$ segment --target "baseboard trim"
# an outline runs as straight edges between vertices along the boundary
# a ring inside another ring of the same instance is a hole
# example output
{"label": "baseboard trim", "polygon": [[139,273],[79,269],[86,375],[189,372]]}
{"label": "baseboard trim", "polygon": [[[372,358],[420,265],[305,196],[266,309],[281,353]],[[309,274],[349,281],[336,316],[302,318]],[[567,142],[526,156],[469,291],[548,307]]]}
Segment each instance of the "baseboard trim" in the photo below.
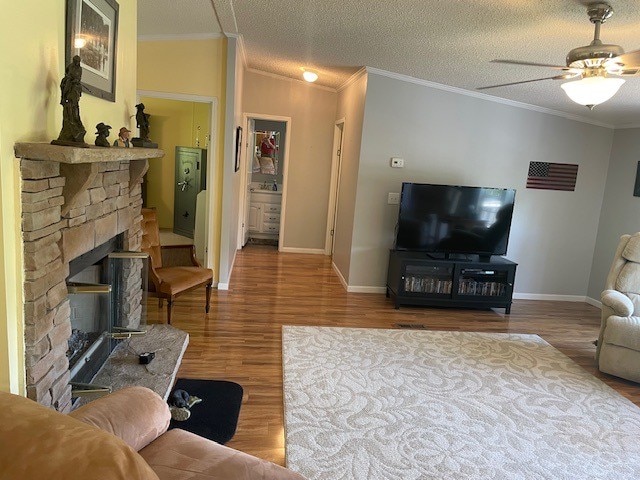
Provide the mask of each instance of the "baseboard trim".
{"label": "baseboard trim", "polygon": [[386,294],[386,287],[362,286],[347,286],[347,292],[352,293],[380,294]]}
{"label": "baseboard trim", "polygon": [[348,292],[348,285],[342,274],[337,267],[333,261],[332,263],[332,267],[334,271],[338,277],[344,289]]}
{"label": "baseboard trim", "polygon": [[281,247],[279,252],[286,253],[294,253],[307,254],[324,255],[326,250],[322,249],[304,248],[290,247]]}
{"label": "baseboard trim", "polygon": [[578,295],[568,295],[546,294],[513,293],[513,299],[524,300],[538,300],[555,301],[578,302],[586,302],[587,297]]}
{"label": "baseboard trim", "polygon": [[600,301],[587,296],[585,301],[589,304],[600,309],[602,309],[602,302]]}

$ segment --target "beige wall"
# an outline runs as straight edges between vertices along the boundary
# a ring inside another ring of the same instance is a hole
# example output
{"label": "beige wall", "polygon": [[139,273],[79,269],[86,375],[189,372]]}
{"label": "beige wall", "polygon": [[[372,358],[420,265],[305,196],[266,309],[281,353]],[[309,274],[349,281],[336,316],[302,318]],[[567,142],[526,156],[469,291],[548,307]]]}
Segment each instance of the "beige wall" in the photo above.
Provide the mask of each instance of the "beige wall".
{"label": "beige wall", "polygon": [[241,45],[236,37],[230,37],[228,41],[226,79],[226,102],[224,150],[225,154],[224,158],[222,204],[221,232],[220,243],[220,269],[219,288],[228,289],[229,282],[237,248],[237,242],[239,219],[240,189],[240,172],[235,171],[236,129],[242,123],[243,88],[245,69],[242,63]]}
{"label": "beige wall", "polygon": [[367,75],[363,73],[359,78],[339,93],[336,120],[344,120],[342,159],[337,204],[333,262],[345,280],[349,279],[356,194],[359,168],[364,112],[367,87]]}
{"label": "beige wall", "polygon": [[324,249],[325,243],[328,196],[331,171],[333,132],[336,115],[337,93],[293,80],[273,77],[250,71],[246,73],[244,88],[244,111],[249,113],[291,117],[289,159],[286,198],[285,228],[281,240],[282,247],[312,249]]}
{"label": "beige wall", "polygon": [[[62,123],[59,86],[64,70],[65,0],[25,0],[12,3],[0,29],[0,41],[2,57],[0,64],[0,136],[0,245],[3,253],[0,259],[0,390],[24,393],[24,353],[22,299],[22,257],[20,231],[20,213],[18,161],[14,158],[13,145],[19,141],[50,141],[58,136]],[[136,68],[137,4],[135,0],[120,0],[117,60],[116,103],[83,94],[80,104],[81,118],[88,133],[84,140],[93,144],[96,123],[104,122],[114,126],[131,126],[130,116],[135,114]]]}
{"label": "beige wall", "polygon": [[210,221],[213,226],[213,231],[210,248],[215,254],[214,270],[215,280],[219,280],[219,269],[223,180],[224,164],[223,160],[224,152],[226,86],[227,52],[227,38],[198,40],[147,41],[138,43],[138,90],[212,97],[217,99],[217,115],[214,136],[210,143],[215,146],[209,157],[212,161],[213,174],[216,181],[214,185],[208,185],[207,189],[210,196]]}
{"label": "beige wall", "polygon": [[[161,159],[151,160],[146,184],[147,200],[146,205],[151,208],[157,208],[159,228],[173,229],[174,212],[175,178],[175,146],[196,147],[196,139],[199,140],[200,148],[205,148],[205,135],[210,129],[210,104],[147,97],[141,96],[140,100],[145,106],[145,112],[151,114],[150,123],[151,127],[150,136],[165,152],[165,156]],[[196,129],[200,125],[200,132]]]}

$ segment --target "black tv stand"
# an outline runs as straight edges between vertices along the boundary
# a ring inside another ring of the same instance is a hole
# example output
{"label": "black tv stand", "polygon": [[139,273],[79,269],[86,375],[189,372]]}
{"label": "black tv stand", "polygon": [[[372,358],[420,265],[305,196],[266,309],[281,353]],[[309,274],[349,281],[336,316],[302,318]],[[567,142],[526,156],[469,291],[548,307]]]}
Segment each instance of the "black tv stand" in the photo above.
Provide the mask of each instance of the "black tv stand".
{"label": "black tv stand", "polygon": [[512,302],[513,288],[517,264],[499,256],[457,255],[458,258],[448,258],[443,254],[391,250],[390,255],[386,294],[394,300],[396,309],[403,305],[417,305],[445,307],[492,308],[505,308],[505,313],[509,314]]}

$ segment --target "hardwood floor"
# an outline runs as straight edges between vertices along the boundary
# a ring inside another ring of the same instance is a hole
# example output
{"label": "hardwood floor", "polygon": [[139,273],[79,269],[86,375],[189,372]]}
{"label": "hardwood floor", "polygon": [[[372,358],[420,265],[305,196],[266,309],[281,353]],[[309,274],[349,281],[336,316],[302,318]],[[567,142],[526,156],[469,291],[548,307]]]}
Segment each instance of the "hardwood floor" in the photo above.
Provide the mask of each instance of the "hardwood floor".
{"label": "hardwood floor", "polygon": [[[228,446],[284,465],[283,406],[281,340],[281,325],[342,326],[376,328],[396,328],[395,323],[418,323],[435,330],[450,330],[528,333],[537,334],[625,396],[640,406],[640,385],[602,374],[595,369],[593,340],[597,337],[600,320],[599,309],[584,303],[515,300],[510,315],[504,315],[504,310],[465,310],[404,307],[396,311],[391,301],[382,294],[347,294],[332,269],[331,258],[319,255],[279,254],[274,246],[248,246],[237,254],[229,291],[213,291],[210,314],[204,314],[204,289],[181,296],[174,304],[172,324],[190,333],[190,342],[177,376],[185,378],[224,379],[238,382],[245,390],[237,433]],[[149,323],[165,323],[166,309],[158,310],[157,300],[149,299]]]}

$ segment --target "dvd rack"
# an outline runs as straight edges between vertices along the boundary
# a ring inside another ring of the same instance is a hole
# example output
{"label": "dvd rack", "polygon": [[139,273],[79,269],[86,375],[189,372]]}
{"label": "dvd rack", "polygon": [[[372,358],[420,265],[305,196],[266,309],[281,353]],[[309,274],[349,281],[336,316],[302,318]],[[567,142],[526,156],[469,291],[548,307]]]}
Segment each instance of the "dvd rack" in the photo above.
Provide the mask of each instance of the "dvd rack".
{"label": "dvd rack", "polygon": [[489,281],[480,282],[470,279],[460,279],[458,289],[458,294],[463,295],[494,296],[505,296],[507,285],[503,282],[496,281],[488,282]]}
{"label": "dvd rack", "polygon": [[452,287],[452,280],[444,280],[439,278],[409,275],[405,277],[405,285],[404,287],[406,292],[436,294],[450,294]]}

